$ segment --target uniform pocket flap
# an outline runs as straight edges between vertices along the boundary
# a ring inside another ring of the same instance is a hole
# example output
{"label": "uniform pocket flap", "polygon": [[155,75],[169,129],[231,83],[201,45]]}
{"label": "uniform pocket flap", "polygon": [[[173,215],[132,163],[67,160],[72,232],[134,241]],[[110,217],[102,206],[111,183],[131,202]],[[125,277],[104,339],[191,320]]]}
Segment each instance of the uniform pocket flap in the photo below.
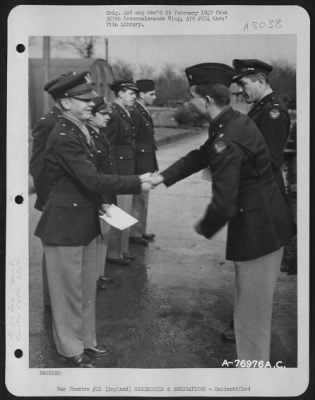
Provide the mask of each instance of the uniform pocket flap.
{"label": "uniform pocket flap", "polygon": [[240,197],[238,203],[239,212],[244,213],[242,212],[247,212],[262,208],[263,206],[263,198],[256,194],[254,196],[250,195]]}
{"label": "uniform pocket flap", "polygon": [[134,151],[132,147],[130,146],[117,146],[116,149],[116,155],[117,159],[134,159]]}
{"label": "uniform pocket flap", "polygon": [[144,145],[140,145],[136,146],[136,152],[137,154],[146,153],[153,153],[154,150],[152,145],[148,144],[142,144]]}
{"label": "uniform pocket flap", "polygon": [[80,207],[78,208],[87,207],[92,207],[94,206],[93,202],[91,202],[85,199],[75,199],[67,197],[57,197],[59,198],[52,199],[52,201],[56,206],[57,207],[68,207],[73,208]]}

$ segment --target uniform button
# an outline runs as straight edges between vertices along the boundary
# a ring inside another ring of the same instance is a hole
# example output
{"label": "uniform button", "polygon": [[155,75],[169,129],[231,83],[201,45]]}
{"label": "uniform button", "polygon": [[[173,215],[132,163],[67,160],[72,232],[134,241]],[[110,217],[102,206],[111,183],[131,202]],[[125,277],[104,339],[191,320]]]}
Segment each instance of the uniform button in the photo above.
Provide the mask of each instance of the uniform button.
{"label": "uniform button", "polygon": [[77,203],[73,203],[73,206],[76,207],[79,205]]}
{"label": "uniform button", "polygon": [[141,148],[141,152],[144,152],[146,150],[142,149]]}
{"label": "uniform button", "polygon": [[122,160],[124,158],[121,156],[118,158]]}
{"label": "uniform button", "polygon": [[67,126],[64,124],[62,124],[62,126]]}
{"label": "uniform button", "polygon": [[240,212],[243,213],[244,211],[244,209],[242,208],[240,208]]}

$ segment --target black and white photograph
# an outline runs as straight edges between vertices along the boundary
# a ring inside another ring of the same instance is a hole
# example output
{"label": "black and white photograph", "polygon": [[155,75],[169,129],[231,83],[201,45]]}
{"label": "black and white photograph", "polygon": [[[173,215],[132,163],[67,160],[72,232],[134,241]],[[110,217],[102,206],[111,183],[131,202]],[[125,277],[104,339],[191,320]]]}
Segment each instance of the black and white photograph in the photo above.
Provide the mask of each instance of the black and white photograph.
{"label": "black and white photograph", "polygon": [[309,210],[309,18],[304,9],[296,6],[194,6],[124,6],[19,6],[10,13],[9,24],[8,75],[8,178],[6,311],[6,385],[12,394],[40,396],[296,396],[307,390],[309,373]]}

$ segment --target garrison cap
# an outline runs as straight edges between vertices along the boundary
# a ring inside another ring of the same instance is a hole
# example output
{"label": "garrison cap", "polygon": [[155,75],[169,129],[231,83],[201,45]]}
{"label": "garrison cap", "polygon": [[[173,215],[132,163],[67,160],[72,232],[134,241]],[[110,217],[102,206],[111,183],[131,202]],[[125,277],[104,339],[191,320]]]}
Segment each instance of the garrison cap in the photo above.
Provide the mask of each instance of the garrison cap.
{"label": "garrison cap", "polygon": [[95,93],[90,73],[87,71],[81,73],[73,72],[64,74],[55,80],[56,82],[48,87],[48,91],[53,97],[58,98],[63,98],[74,97],[79,99],[86,100],[92,99],[97,96],[96,91]]}
{"label": "garrison cap", "polygon": [[264,73],[267,75],[272,71],[273,67],[269,64],[259,60],[255,59],[234,59],[233,62],[234,71],[233,82],[236,82],[244,76],[252,74],[260,73]]}
{"label": "garrison cap", "polygon": [[202,63],[187,68],[185,71],[190,86],[201,84],[213,84],[217,83],[229,87],[231,84],[234,71],[231,67],[225,64],[219,63]]}
{"label": "garrison cap", "polygon": [[143,92],[147,92],[152,91],[155,89],[155,83],[153,80],[149,79],[140,79],[142,80],[137,80],[136,82],[137,88],[138,86],[139,91]]}
{"label": "garrison cap", "polygon": [[139,92],[139,89],[133,81],[123,80],[116,80],[110,84],[109,85],[110,88],[115,92],[125,89],[133,90],[134,91]]}
{"label": "garrison cap", "polygon": [[109,110],[109,105],[107,102],[106,98],[103,96],[100,96],[93,98],[94,107],[93,105],[92,109],[92,113],[94,114],[97,112],[104,110]]}

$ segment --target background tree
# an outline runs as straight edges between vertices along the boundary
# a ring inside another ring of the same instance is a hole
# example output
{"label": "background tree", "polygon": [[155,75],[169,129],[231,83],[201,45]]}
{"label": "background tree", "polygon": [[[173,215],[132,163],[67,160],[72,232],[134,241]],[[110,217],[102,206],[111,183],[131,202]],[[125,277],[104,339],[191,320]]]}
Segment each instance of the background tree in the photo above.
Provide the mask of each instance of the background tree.
{"label": "background tree", "polygon": [[134,80],[133,75],[134,77],[134,68],[132,65],[121,60],[117,60],[114,64],[111,65],[113,70],[115,80],[127,80],[132,81]]}
{"label": "background tree", "polygon": [[273,69],[270,75],[270,83],[272,87],[275,91],[286,104],[291,108],[295,108],[294,106],[296,102],[296,70],[291,66],[287,64],[289,63],[278,61],[272,63]]}
{"label": "background tree", "polygon": [[62,49],[70,48],[74,50],[80,57],[85,58],[93,58],[95,51],[95,46],[97,39],[97,37],[93,36],[75,36],[77,37],[73,37],[65,39],[58,39],[54,44],[55,47],[64,48]]}

